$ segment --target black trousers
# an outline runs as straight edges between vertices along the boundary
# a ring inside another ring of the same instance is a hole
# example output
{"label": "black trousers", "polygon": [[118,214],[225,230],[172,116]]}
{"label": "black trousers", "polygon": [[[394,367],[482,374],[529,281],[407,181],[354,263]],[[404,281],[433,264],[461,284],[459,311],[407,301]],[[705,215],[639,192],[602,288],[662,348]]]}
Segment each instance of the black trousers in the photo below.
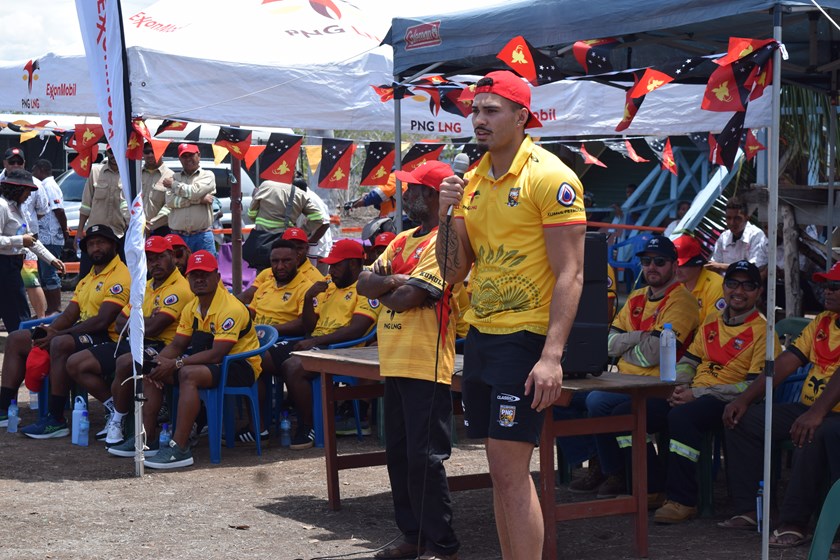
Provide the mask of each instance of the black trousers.
{"label": "black trousers", "polygon": [[[780,523],[807,525],[812,514],[819,508],[821,494],[829,471],[828,454],[826,450],[826,434],[840,431],[840,414],[829,413],[815,433],[814,441],[794,450],[792,471],[789,484],[780,510]],[[730,492],[736,513],[755,511],[755,500],[759,482],[763,474],[764,403],[750,407],[735,429],[726,431],[727,445],[727,477],[730,482]],[[774,404],[771,437],[774,445],[789,438],[791,426],[797,418],[809,409],[806,405],[799,403]],[[834,448],[830,453],[835,455],[839,452]],[[771,498],[776,494],[772,491]]]}
{"label": "black trousers", "polygon": [[16,256],[0,255],[0,284],[3,288],[4,294],[0,299],[0,315],[8,333],[18,330],[21,322],[30,319],[30,312],[21,274],[23,259],[22,255]]}
{"label": "black trousers", "polygon": [[449,555],[456,553],[460,545],[452,527],[452,509],[444,462],[451,456],[451,424],[452,412],[450,386],[434,382],[407,378],[387,377],[385,381],[385,395],[384,412],[387,464],[397,525],[407,542],[421,544],[428,552]]}

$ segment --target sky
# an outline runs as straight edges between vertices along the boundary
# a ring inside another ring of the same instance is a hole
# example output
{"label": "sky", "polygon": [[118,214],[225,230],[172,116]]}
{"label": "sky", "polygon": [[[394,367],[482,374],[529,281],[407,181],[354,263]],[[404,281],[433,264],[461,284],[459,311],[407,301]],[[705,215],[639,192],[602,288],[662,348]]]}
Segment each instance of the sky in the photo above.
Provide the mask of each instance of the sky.
{"label": "sky", "polygon": [[[16,61],[34,58],[50,52],[61,54],[75,54],[83,52],[74,0],[3,0],[4,10],[0,12],[0,27],[3,31],[0,43],[0,61]],[[355,5],[371,5],[377,13],[390,12],[400,16],[416,16],[421,5],[424,13],[441,13],[481,7],[501,3],[506,0],[425,0],[421,3],[412,3],[411,7],[399,7],[400,2],[392,0],[348,0]],[[154,4],[156,0],[122,0],[123,16],[136,13],[149,5]],[[300,2],[305,0],[274,0],[279,1]]]}

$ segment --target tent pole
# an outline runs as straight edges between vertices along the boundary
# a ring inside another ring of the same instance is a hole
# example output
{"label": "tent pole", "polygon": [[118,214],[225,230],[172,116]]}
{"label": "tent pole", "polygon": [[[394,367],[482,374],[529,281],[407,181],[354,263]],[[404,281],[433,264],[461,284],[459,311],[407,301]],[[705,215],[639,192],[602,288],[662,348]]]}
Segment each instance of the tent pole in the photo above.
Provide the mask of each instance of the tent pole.
{"label": "tent pole", "polygon": [[[395,161],[395,170],[402,170],[401,157],[401,101],[403,94],[401,87],[395,83],[394,86],[394,121]],[[402,193],[402,182],[398,179],[396,180],[394,225],[397,233],[402,232],[403,198]]]}
{"label": "tent pole", "polygon": [[[779,156],[781,61],[781,49],[776,49],[773,58],[772,107],[772,122],[770,133],[768,155],[768,188],[769,192],[768,227],[769,248],[768,253],[767,328],[765,362],[765,378],[766,388],[765,399],[763,477],[764,483],[762,521],[761,525],[762,537],[762,560],[769,560],[769,541],[771,489],[771,439],[773,394],[773,384],[775,372],[774,352],[775,330],[776,270],[777,253]],[[776,4],[773,10],[773,37],[777,42],[782,43],[782,5]]]}
{"label": "tent pole", "polygon": [[[825,270],[828,271],[832,265],[833,259],[833,215],[835,200],[835,184],[834,180],[835,176],[836,156],[837,120],[838,117],[836,108],[830,97],[828,107],[830,111],[829,119],[829,137],[827,158],[828,184],[828,202],[826,208],[827,216],[826,225],[826,257]],[[836,81],[836,71],[832,73],[832,82]],[[832,84],[831,91],[835,91],[835,84]]]}
{"label": "tent pole", "polygon": [[231,187],[230,195],[232,252],[232,286],[233,294],[237,295],[242,292],[242,217],[241,164],[241,160],[231,157],[231,169],[235,182]]}

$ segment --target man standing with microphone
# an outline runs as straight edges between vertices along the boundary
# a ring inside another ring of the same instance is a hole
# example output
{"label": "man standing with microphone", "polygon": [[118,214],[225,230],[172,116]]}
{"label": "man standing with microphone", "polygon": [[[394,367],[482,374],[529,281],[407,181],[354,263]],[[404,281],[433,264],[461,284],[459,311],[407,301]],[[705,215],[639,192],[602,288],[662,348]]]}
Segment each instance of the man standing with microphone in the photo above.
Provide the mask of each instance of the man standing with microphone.
{"label": "man standing with microphone", "polygon": [[544,535],[542,514],[530,472],[530,459],[539,440],[545,411],[559,397],[562,385],[562,359],[582,289],[585,222],[582,185],[576,175],[553,154],[535,145],[524,129],[542,126],[530,110],[530,87],[509,71],[494,71],[477,82],[471,113],[477,143],[488,150],[471,176],[450,176],[441,183],[437,259],[446,283],[462,282],[475,262],[471,277],[472,305],[465,318],[471,325],[465,345],[463,391],[468,436],[484,438],[494,493],[494,510],[503,559],[540,558]]}

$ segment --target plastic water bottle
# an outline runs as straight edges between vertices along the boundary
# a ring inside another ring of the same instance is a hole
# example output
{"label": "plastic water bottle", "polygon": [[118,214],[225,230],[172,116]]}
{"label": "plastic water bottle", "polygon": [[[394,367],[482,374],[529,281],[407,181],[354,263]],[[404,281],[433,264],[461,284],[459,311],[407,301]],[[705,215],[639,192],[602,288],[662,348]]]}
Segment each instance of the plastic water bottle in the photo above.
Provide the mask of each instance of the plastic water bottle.
{"label": "plastic water bottle", "polygon": [[89,440],[89,431],[90,425],[88,416],[88,412],[85,410],[83,410],[81,416],[79,423],[78,438],[78,446],[88,446]]}
{"label": "plastic water bottle", "polygon": [[172,433],[170,427],[168,423],[164,423],[161,428],[159,439],[159,449],[162,450],[169,447]]}
{"label": "plastic water bottle", "polygon": [[29,406],[30,410],[38,410],[39,407],[38,392],[30,391],[29,398]]}
{"label": "plastic water bottle", "polygon": [[761,532],[762,527],[763,513],[763,500],[764,480],[759,481],[759,485],[756,497],[756,510],[757,532]]}
{"label": "plastic water bottle", "polygon": [[659,339],[660,345],[660,377],[662,381],[667,381],[672,382],[676,380],[676,338],[671,323],[665,323]]}
{"label": "plastic water bottle", "polygon": [[72,412],[71,441],[71,444],[80,445],[79,438],[80,426],[83,414],[84,412],[86,415],[86,402],[84,398],[80,396],[77,396],[74,401],[74,408]]}
{"label": "plastic water bottle", "polygon": [[19,408],[15,399],[13,399],[10,404],[7,410],[8,420],[7,431],[10,433],[15,433],[18,431],[19,419]]}
{"label": "plastic water bottle", "polygon": [[280,437],[281,447],[290,447],[291,443],[291,423],[288,417],[288,412],[284,410],[283,415],[280,424]]}

